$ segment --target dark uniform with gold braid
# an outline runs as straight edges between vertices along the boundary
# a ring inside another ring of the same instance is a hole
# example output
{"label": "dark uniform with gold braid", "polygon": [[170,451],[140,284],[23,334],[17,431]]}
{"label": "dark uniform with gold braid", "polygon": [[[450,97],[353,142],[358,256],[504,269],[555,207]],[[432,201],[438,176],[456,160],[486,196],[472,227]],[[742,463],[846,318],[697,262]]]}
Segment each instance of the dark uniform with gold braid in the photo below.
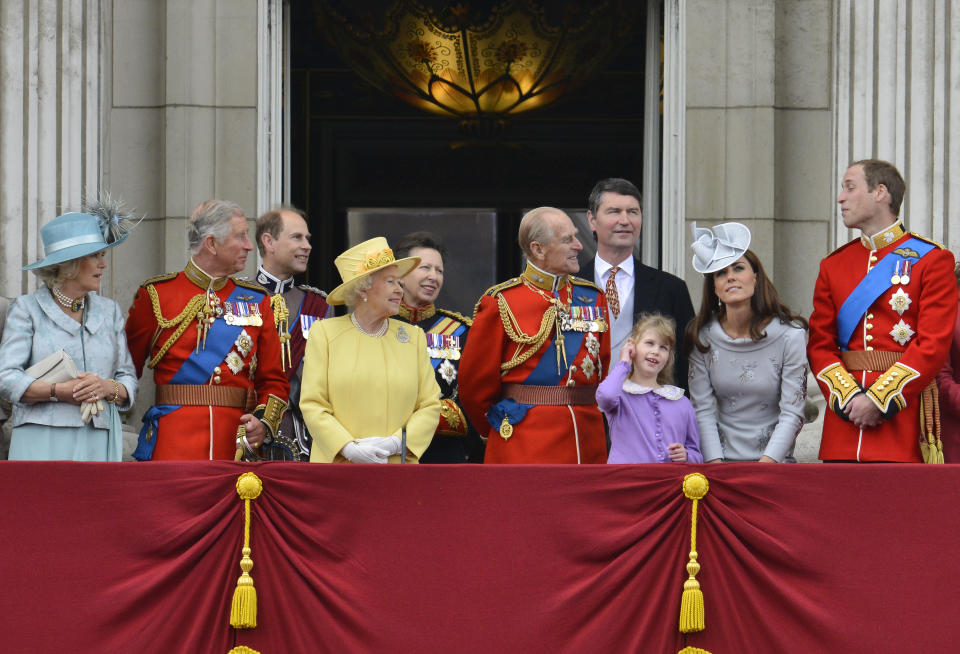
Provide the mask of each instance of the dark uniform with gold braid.
{"label": "dark uniform with gold braid", "polygon": [[147,280],[137,292],[126,323],[127,340],[138,376],[145,366],[153,368],[156,391],[155,405],[146,413],[135,457],[141,459],[234,459],[241,414],[252,413],[267,426],[268,438],[276,436],[287,403],[289,384],[280,365],[280,345],[268,292],[258,285],[229,277],[212,278],[191,261],[183,271]]}
{"label": "dark uniform with gold braid", "polygon": [[[856,239],[836,250],[821,262],[814,293],[807,353],[830,410],[825,415],[819,458],[827,460],[934,462],[938,457],[939,425],[934,377],[945,361],[951,342],[957,307],[957,292],[953,255],[936,243],[905,231],[900,220],[877,234]],[[861,391],[876,405],[885,419],[876,427],[860,430],[843,412],[851,398]]]}
{"label": "dark uniform with gold braid", "polygon": [[290,396],[289,406],[281,422],[277,437],[262,449],[264,458],[274,460],[308,461],[312,439],[304,423],[299,407],[299,402],[302,379],[302,364],[308,331],[313,322],[334,316],[333,306],[327,304],[326,293],[309,285],[295,285],[293,277],[283,280],[276,278],[261,266],[257,272],[256,281],[270,292],[275,324],[281,343],[281,365],[290,383]]}
{"label": "dark uniform with gold braid", "polygon": [[430,446],[420,458],[420,463],[448,463],[483,462],[483,445],[477,432],[472,428],[463,411],[459,395],[458,382],[458,370],[462,352],[472,320],[456,312],[438,308],[433,304],[414,308],[401,301],[398,318],[423,329],[427,339],[427,349],[441,392],[441,413],[439,425]]}
{"label": "dark uniform with gold braid", "polygon": [[528,264],[522,276],[490,288],[477,304],[474,320],[460,366],[460,393],[468,416],[475,426],[484,426],[488,435],[484,463],[605,463],[607,455],[603,419],[595,400],[596,388],[607,372],[604,368],[610,357],[610,338],[605,294],[591,282],[572,276],[555,276]]}

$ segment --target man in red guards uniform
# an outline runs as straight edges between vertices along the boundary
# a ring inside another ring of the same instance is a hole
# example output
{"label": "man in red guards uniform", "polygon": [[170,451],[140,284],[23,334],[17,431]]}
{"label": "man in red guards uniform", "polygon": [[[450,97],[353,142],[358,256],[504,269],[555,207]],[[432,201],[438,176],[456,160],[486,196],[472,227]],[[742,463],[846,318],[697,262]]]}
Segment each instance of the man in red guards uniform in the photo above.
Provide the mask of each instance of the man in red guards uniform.
{"label": "man in red guards uniform", "polygon": [[853,163],[845,173],[838,198],[845,227],[860,229],[861,236],[838,249],[822,261],[813,300],[808,349],[809,361],[831,410],[826,413],[819,457],[827,461],[942,462],[939,450],[939,424],[932,382],[947,356],[957,309],[957,291],[953,255],[940,245],[905,231],[898,214],[906,185],[897,169],[886,161],[866,160]]}
{"label": "man in red guards uniform", "polygon": [[262,261],[255,280],[270,293],[275,325],[281,341],[281,365],[290,383],[290,401],[278,432],[270,446],[264,448],[264,457],[270,459],[308,461],[312,440],[299,410],[299,401],[302,378],[302,363],[308,333],[312,322],[333,316],[333,307],[327,303],[325,292],[311,286],[295,283],[294,276],[306,272],[311,248],[310,233],[305,214],[292,206],[268,211],[258,218],[256,225],[256,242]]}
{"label": "man in red guards uniform", "polygon": [[571,220],[561,209],[542,207],[525,214],[519,227],[519,242],[528,260],[523,275],[490,288],[476,305],[473,325],[460,362],[460,384],[462,400],[470,421],[479,428],[488,425],[485,463],[603,463],[607,460],[603,419],[596,405],[595,393],[610,357],[610,345],[606,298],[600,289],[590,282],[571,275],[579,270],[577,255],[582,248]]}
{"label": "man in red guards uniform", "polygon": [[246,218],[238,204],[211,199],[197,206],[187,224],[191,259],[184,270],[148,280],[138,289],[126,323],[127,340],[139,376],[145,363],[154,370],[156,401],[145,416],[135,457],[139,459],[233,459],[239,442],[248,453],[275,435],[287,403],[289,385],[281,366],[280,344],[268,293],[261,286],[229,277],[242,269],[252,248]]}

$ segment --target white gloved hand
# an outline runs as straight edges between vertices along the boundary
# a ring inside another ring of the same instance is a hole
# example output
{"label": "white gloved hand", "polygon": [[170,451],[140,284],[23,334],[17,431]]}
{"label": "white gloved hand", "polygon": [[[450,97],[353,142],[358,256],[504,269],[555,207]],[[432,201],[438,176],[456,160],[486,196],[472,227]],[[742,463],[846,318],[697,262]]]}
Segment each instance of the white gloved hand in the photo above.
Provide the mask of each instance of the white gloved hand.
{"label": "white gloved hand", "polygon": [[383,439],[377,438],[368,438],[348,443],[341,450],[344,456],[353,463],[387,463],[389,455],[388,450],[380,446],[378,442]]}
{"label": "white gloved hand", "polygon": [[402,442],[399,436],[394,435],[383,439],[384,443],[380,445],[389,451],[389,456],[399,456],[402,451]]}

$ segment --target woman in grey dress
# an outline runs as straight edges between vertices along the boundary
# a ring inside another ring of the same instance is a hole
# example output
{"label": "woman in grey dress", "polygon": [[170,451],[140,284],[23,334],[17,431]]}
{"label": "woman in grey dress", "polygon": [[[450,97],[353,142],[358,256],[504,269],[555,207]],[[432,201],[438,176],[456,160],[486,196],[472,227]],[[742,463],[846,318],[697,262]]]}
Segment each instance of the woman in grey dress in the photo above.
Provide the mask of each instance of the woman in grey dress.
{"label": "woman in grey dress", "polygon": [[[34,271],[43,283],[37,291],[17,298],[10,307],[0,347],[0,396],[13,403],[10,459],[44,460],[120,461],[122,451],[122,430],[118,411],[132,407],[138,383],[125,337],[123,312],[115,301],[97,295],[106,264],[105,251],[126,239],[127,221],[119,216],[117,207],[98,203],[87,208],[85,213],[67,213],[56,218],[40,228],[46,257],[23,268]],[[73,378],[58,381],[29,369],[61,350],[67,354],[79,373]]]}
{"label": "woman in grey dress", "polygon": [[783,304],[756,254],[749,249],[750,231],[740,223],[726,223],[712,229],[694,228],[694,268],[705,275],[700,310],[687,328],[686,346],[690,351],[689,387],[699,426],[702,451],[706,462],[737,461],[792,462],[795,439],[803,424],[807,374],[806,345],[807,321]]}

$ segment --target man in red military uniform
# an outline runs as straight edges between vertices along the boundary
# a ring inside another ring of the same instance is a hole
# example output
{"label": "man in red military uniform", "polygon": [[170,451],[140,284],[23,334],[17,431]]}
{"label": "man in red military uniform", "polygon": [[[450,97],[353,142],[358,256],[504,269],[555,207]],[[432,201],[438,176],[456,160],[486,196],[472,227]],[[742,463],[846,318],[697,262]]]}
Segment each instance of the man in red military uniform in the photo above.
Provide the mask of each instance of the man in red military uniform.
{"label": "man in red military uniform", "polygon": [[577,256],[582,247],[571,219],[560,209],[542,207],[528,212],[520,222],[519,241],[529,261],[522,275],[489,289],[477,304],[473,325],[459,364],[461,399],[471,422],[480,429],[487,427],[486,463],[604,463],[607,456],[603,420],[595,401],[596,388],[606,373],[605,366],[611,357],[606,298],[596,285],[571,275],[579,270]]}
{"label": "man in red military uniform", "polygon": [[[826,414],[819,458],[830,461],[863,461],[934,462],[938,457],[938,416],[929,385],[947,357],[957,310],[957,293],[953,254],[937,244],[905,231],[898,216],[905,185],[895,166],[880,160],[866,160],[853,163],[845,173],[838,199],[845,226],[860,229],[862,236],[838,249],[822,261],[814,293],[808,349],[809,361],[832,411]],[[921,431],[921,410],[927,415]]]}
{"label": "man in red military uniform", "polygon": [[210,199],[197,207],[188,222],[188,239],[192,256],[185,270],[148,280],[138,289],[126,323],[127,340],[138,375],[142,373],[144,364],[153,369],[156,386],[155,405],[146,413],[135,457],[139,459],[234,459],[238,440],[250,452],[275,434],[287,403],[289,385],[281,367],[280,340],[274,323],[269,294],[261,287],[228,276],[242,270],[251,247],[246,219],[240,207],[231,202]]}

